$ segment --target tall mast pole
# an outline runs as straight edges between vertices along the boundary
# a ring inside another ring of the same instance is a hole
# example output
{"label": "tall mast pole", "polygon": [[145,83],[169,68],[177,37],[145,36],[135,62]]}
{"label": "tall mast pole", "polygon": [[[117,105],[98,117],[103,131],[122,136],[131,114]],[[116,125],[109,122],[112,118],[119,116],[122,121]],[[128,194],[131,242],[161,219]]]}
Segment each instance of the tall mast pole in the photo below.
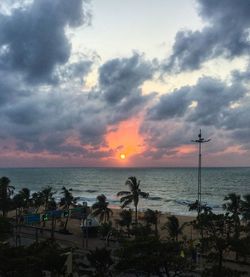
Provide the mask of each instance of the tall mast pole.
{"label": "tall mast pole", "polygon": [[197,199],[197,207],[198,215],[200,214],[202,203],[201,199],[202,194],[201,189],[201,160],[202,154],[201,155],[202,149],[201,147],[202,143],[205,143],[210,141],[211,139],[206,140],[203,138],[202,137],[201,130],[200,128],[200,133],[198,134],[198,138],[197,140],[193,140],[191,141],[199,144],[199,149],[198,166],[198,182]]}

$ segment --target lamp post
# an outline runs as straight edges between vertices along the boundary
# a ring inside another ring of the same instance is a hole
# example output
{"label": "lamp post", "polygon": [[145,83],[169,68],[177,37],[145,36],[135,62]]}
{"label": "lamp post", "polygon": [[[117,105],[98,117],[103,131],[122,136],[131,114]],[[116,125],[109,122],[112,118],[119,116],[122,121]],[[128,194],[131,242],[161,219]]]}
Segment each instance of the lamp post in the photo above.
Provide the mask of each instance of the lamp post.
{"label": "lamp post", "polygon": [[202,138],[201,130],[200,128],[200,133],[198,135],[198,139],[196,140],[192,140],[192,142],[198,143],[199,147],[199,151],[198,166],[198,184],[197,201],[197,207],[198,215],[200,214],[201,208],[201,194],[202,196],[201,189],[201,147],[202,143],[205,143],[210,141],[211,139],[204,140],[206,139]]}

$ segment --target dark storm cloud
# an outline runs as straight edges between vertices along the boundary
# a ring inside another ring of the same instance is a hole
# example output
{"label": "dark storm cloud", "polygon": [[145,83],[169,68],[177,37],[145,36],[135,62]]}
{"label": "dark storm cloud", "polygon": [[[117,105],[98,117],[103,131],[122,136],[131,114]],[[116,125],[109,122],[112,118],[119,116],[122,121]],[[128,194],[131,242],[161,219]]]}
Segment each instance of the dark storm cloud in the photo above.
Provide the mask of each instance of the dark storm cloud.
{"label": "dark storm cloud", "polygon": [[250,108],[249,110],[250,104],[250,100],[249,96],[243,99],[243,101],[241,101],[239,105],[229,111],[225,114],[224,120],[221,125],[225,128],[229,130],[240,129],[250,128],[249,120],[250,116]]}
{"label": "dark storm cloud", "polygon": [[[173,153],[178,155],[177,147],[190,142],[190,138],[196,137],[190,131],[201,128],[206,130],[208,137],[214,136],[214,143],[209,146],[210,153],[222,152],[229,147],[242,147],[242,149],[250,149],[249,136],[250,132],[249,121],[250,114],[249,109],[250,101],[248,93],[250,71],[249,67],[244,71],[232,71],[230,80],[222,81],[218,79],[207,77],[200,78],[195,86],[186,86],[161,96],[156,104],[148,109],[146,118],[141,127],[141,132],[147,139],[148,148],[147,152],[149,156],[155,159],[165,157]],[[230,59],[243,56],[248,57],[250,48],[250,1],[246,0],[235,1],[231,0],[197,0],[200,15],[206,24],[202,29],[197,31],[185,30],[177,32],[171,55],[164,63],[163,68],[164,72],[179,72],[199,69],[204,62],[219,57]]]}
{"label": "dark storm cloud", "polygon": [[113,153],[112,150],[99,150],[99,148],[95,149],[89,149],[81,145],[70,144],[70,143],[66,144],[64,139],[64,135],[59,132],[54,134],[50,134],[44,138],[39,137],[38,140],[31,143],[30,142],[21,140],[17,142],[17,149],[23,151],[27,153],[38,153],[46,152],[51,154],[63,156],[68,157],[77,157],[81,156],[87,158],[93,159],[105,157],[109,157]]}
{"label": "dark storm cloud", "polygon": [[[93,63],[93,59],[83,55],[76,57],[76,62],[70,62],[71,50],[70,42],[66,35],[65,27],[77,27],[87,22],[91,16],[85,5],[87,1],[83,0],[75,0],[71,1],[63,0],[38,0],[24,2],[16,1],[10,4],[9,9],[5,8],[10,12],[0,14],[0,103],[1,107],[0,114],[2,125],[1,138],[14,142],[17,150],[37,153],[44,151],[51,153],[74,153],[85,154],[90,152],[81,145],[76,145],[72,142],[68,142],[69,138],[79,136],[84,125],[82,119],[93,118],[95,114],[90,112],[87,105],[87,95],[80,90],[85,77],[89,72]],[[94,131],[89,133],[88,138],[95,137]],[[96,144],[96,139],[93,139],[93,144]]]}
{"label": "dark storm cloud", "polygon": [[141,87],[145,81],[151,79],[155,71],[154,66],[151,62],[145,60],[141,54],[134,53],[131,57],[111,60],[102,65],[99,70],[99,78],[100,94],[97,95],[98,98],[104,100],[108,114],[108,119],[110,123],[114,124],[127,118],[138,112],[140,108],[152,98],[154,94],[142,95]]}
{"label": "dark storm cloud", "polygon": [[88,20],[88,13],[83,6],[86,1],[80,0],[52,0],[37,0],[24,8],[14,9],[10,15],[0,14],[0,61],[1,67],[7,70],[18,71],[24,73],[30,82],[52,81],[54,77],[53,72],[56,66],[64,64],[68,61],[70,54],[71,46],[66,36],[65,31],[65,26],[74,27],[79,26]]}
{"label": "dark storm cloud", "polygon": [[187,96],[189,96],[189,92],[192,88],[187,86],[173,92],[169,94],[162,95],[159,100],[159,101],[156,106],[153,107],[148,110],[148,117],[153,120],[161,120],[175,117],[179,117],[184,115],[187,109],[189,104],[191,103],[191,99]]}
{"label": "dark storm cloud", "polygon": [[173,52],[169,59],[165,63],[163,67],[166,71],[176,70],[178,71],[199,69],[203,62],[216,57],[221,56],[231,59],[240,55],[249,54],[250,46],[250,35],[249,31],[250,25],[250,0],[241,0],[237,1],[233,0],[198,0],[200,13],[201,17],[208,23],[201,31],[193,31],[189,30],[185,31],[179,31],[176,35],[175,42],[173,46]]}
{"label": "dark storm cloud", "polygon": [[152,107],[148,109],[146,117],[140,129],[141,134],[146,137],[148,147],[147,151],[151,158],[156,159],[171,155],[172,151],[176,151],[175,155],[179,154],[177,148],[183,145],[190,144],[190,140],[198,135],[193,132],[201,127],[206,133],[206,137],[213,137],[213,144],[209,148],[209,153],[217,153],[233,146],[239,146],[245,149],[250,149],[249,137],[250,129],[249,121],[250,115],[249,104],[250,106],[250,100],[247,87],[233,75],[230,85],[217,79],[206,77],[199,79],[196,85],[184,87],[164,95],[160,97],[158,102]]}
{"label": "dark storm cloud", "polygon": [[195,86],[187,86],[168,94],[161,96],[158,103],[150,109],[148,111],[148,118],[152,120],[163,120],[175,117],[183,117],[183,120],[196,122],[197,124],[204,125],[211,125],[220,126],[225,119],[225,117],[231,110],[231,105],[241,99],[245,95],[246,91],[245,87],[238,82],[234,83],[230,86],[220,80],[208,77],[204,77],[199,80]]}
{"label": "dark storm cloud", "polygon": [[143,58],[138,54],[135,53],[131,58],[114,59],[107,62],[99,68],[99,83],[100,87],[103,97],[108,103],[112,104],[116,104],[124,99],[139,93],[139,92],[134,90],[139,88],[143,83],[145,81],[152,78],[153,72],[153,68],[151,63],[145,62]]}
{"label": "dark storm cloud", "polygon": [[225,117],[227,113],[231,111],[231,105],[235,103],[240,100],[244,96],[247,91],[246,88],[239,83],[238,82],[231,85],[227,85],[227,84],[216,79],[210,78],[204,78],[199,80],[199,81],[190,94],[191,99],[197,102],[197,106],[192,109],[191,110],[187,120],[190,120],[202,125],[209,125],[220,126]]}
{"label": "dark storm cloud", "polygon": [[148,135],[147,137],[149,145],[153,145],[157,146],[157,149],[166,149],[169,151],[176,147],[180,146],[180,145],[189,143],[190,139],[187,139],[193,136],[192,135],[192,130],[188,124],[184,126],[181,122],[177,122],[173,120],[170,120],[165,122],[158,121],[160,122],[145,121],[143,125],[141,127],[140,132]]}
{"label": "dark storm cloud", "polygon": [[[133,116],[138,113],[146,102],[153,97],[151,95],[143,96],[140,87],[146,79],[151,77],[153,71],[150,66],[150,62],[146,62],[141,56],[132,55],[130,58],[118,60],[117,65],[113,70],[109,69],[110,76],[118,73],[119,77],[113,79],[112,85],[117,88],[119,84],[128,82],[130,90],[120,90],[116,93],[122,93],[122,97],[114,104],[105,100],[103,92],[112,87],[109,83],[106,88],[104,83],[92,91],[82,91],[80,82],[74,82],[74,80],[86,75],[92,63],[87,61],[79,61],[78,63],[68,64],[60,69],[66,69],[60,73],[60,86],[50,84],[47,86],[35,86],[36,91],[32,92],[27,89],[26,93],[21,97],[16,95],[16,102],[7,101],[0,112],[0,117],[4,123],[4,138],[15,139],[17,149],[31,153],[36,153],[47,151],[52,154],[60,154],[60,150],[63,155],[69,154],[84,156],[92,158],[111,154],[111,151],[100,151],[101,147],[106,147],[105,137],[110,126],[115,126],[121,121]],[[135,65],[130,70],[137,76],[137,80],[132,82],[130,77],[129,68],[126,68],[126,74],[122,74],[125,64]],[[147,65],[148,71],[142,66]],[[137,61],[135,64],[130,61]],[[104,65],[101,72],[104,72]],[[29,89],[33,88],[30,84]]]}
{"label": "dark storm cloud", "polygon": [[104,137],[107,131],[107,123],[103,118],[92,115],[82,120],[79,130],[81,142],[84,144],[89,144],[93,146],[105,146],[105,142]]}
{"label": "dark storm cloud", "polygon": [[140,129],[140,133],[146,138],[146,142],[147,148],[144,155],[153,159],[160,159],[166,157],[175,156],[179,153],[178,147],[184,145],[191,144],[191,139],[197,134],[194,134],[194,124],[188,123],[183,124],[183,122],[177,121],[173,119],[169,119],[165,121],[155,121],[145,120],[142,125]]}
{"label": "dark storm cloud", "polygon": [[250,148],[250,143],[249,139],[250,135],[250,128],[245,128],[243,129],[234,130],[236,131],[232,132],[232,135],[233,139],[238,143],[236,144],[242,145],[242,148],[245,149],[249,150]]}
{"label": "dark storm cloud", "polygon": [[13,101],[13,98],[14,100],[17,94],[19,97],[23,97],[28,95],[30,93],[19,83],[20,79],[19,77],[14,74],[9,74],[0,68],[0,107],[4,105],[9,102]]}

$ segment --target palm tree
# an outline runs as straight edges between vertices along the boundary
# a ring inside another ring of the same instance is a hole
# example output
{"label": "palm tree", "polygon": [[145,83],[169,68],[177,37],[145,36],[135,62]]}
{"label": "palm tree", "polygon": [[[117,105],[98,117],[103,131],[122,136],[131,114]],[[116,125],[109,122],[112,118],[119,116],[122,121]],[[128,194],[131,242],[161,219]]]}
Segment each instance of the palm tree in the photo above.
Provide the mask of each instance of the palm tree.
{"label": "palm tree", "polygon": [[128,209],[130,210],[123,210],[119,213],[120,219],[117,219],[117,223],[121,226],[126,226],[128,235],[130,234],[130,226],[132,222],[132,210]]}
{"label": "palm tree", "polygon": [[[40,206],[44,205],[43,206],[44,210],[46,211],[50,209],[50,203],[53,202],[54,199],[53,196],[56,192],[54,192],[52,187],[51,186],[47,186],[43,188],[42,189],[42,190],[38,192],[33,194],[33,204],[36,208],[38,210]],[[46,221],[44,219],[43,223],[43,227],[47,226],[46,225]]]}
{"label": "palm tree", "polygon": [[0,243],[12,236],[13,229],[13,225],[11,224],[10,219],[6,217],[0,216]]}
{"label": "palm tree", "polygon": [[[234,240],[237,241],[239,240],[240,234],[240,223],[241,205],[241,196],[234,193],[229,193],[226,197],[225,195],[224,201],[228,201],[227,202],[223,204],[223,208],[230,214],[232,219],[234,223]],[[238,253],[236,250],[236,260],[238,260]]]}
{"label": "palm tree", "polygon": [[32,194],[32,201],[31,199],[33,207],[37,208],[36,209],[35,213],[37,213],[40,207],[43,203],[42,195],[41,192],[36,192]]}
{"label": "palm tree", "polygon": [[88,264],[84,264],[83,267],[87,269],[81,271],[81,273],[88,274],[83,276],[103,277],[110,277],[112,276],[112,272],[111,268],[114,262],[111,256],[111,250],[109,250],[104,247],[105,248],[96,248],[95,250],[91,250],[88,252],[86,256],[88,261]]}
{"label": "palm tree", "polygon": [[240,232],[240,217],[239,217],[241,213],[241,196],[234,193],[229,193],[226,197],[225,195],[224,201],[228,201],[227,202],[223,204],[223,208],[230,214],[234,222],[234,236],[237,240],[239,238]]}
{"label": "palm tree", "polygon": [[62,192],[60,193],[64,195],[63,196],[60,200],[60,204],[59,205],[63,207],[63,208],[66,212],[66,219],[64,227],[64,231],[66,232],[67,231],[67,227],[69,216],[69,212],[70,206],[75,206],[78,198],[76,198],[72,195],[72,191],[74,191],[70,188],[71,189],[67,189],[64,187],[62,187]]}
{"label": "palm tree", "polygon": [[29,208],[31,204],[31,200],[32,202],[31,197],[30,190],[27,188],[22,188],[19,192],[20,195],[22,199],[23,204],[23,208]]}
{"label": "palm tree", "polygon": [[98,195],[96,199],[97,199],[97,202],[92,205],[92,215],[94,216],[98,216],[101,222],[105,222],[106,223],[109,219],[111,214],[112,216],[113,212],[112,211],[109,207],[108,209],[109,202],[107,202],[107,199],[105,195],[103,194],[99,195]]}
{"label": "palm tree", "polygon": [[173,240],[177,242],[178,240],[179,235],[181,235],[184,227],[185,227],[186,223],[183,223],[180,227],[180,224],[178,218],[172,215],[173,216],[168,216],[168,222],[162,228],[167,230],[169,235]]}
{"label": "palm tree", "polygon": [[30,194],[30,190],[27,188],[22,188],[13,198],[13,202],[14,206],[17,210],[20,216],[24,211],[24,209],[25,209],[29,208],[32,204],[32,199]]}
{"label": "palm tree", "polygon": [[13,197],[13,205],[16,210],[16,215],[18,214],[20,216],[22,212],[22,209],[24,204],[23,203],[23,199],[22,197],[19,193],[17,194]]}
{"label": "palm tree", "polygon": [[144,215],[144,219],[148,225],[149,225],[153,224],[155,227],[155,236],[158,236],[158,226],[159,218],[161,214],[161,212],[157,210],[153,211],[155,210],[148,209],[147,210]]}
{"label": "palm tree", "polygon": [[10,179],[7,177],[1,177],[0,180],[0,209],[2,210],[2,214],[4,217],[8,215],[7,214],[11,204],[11,198],[9,198],[13,195],[15,187],[14,189],[14,187],[10,185]]}
{"label": "palm tree", "polygon": [[48,210],[52,211],[50,210],[56,210],[57,208],[57,203],[54,197],[52,197],[48,203],[48,207],[47,205]]}
{"label": "palm tree", "polygon": [[49,202],[52,201],[53,201],[53,195],[57,192],[54,192],[52,187],[51,186],[47,186],[45,187],[44,187],[40,193],[41,195],[42,200],[44,205],[44,209],[47,210],[48,208]]}
{"label": "palm tree", "polygon": [[247,194],[243,196],[243,199],[245,200],[241,200],[240,206],[241,204],[241,209],[242,217],[244,221],[249,222],[250,220],[250,194]]}
{"label": "palm tree", "polygon": [[148,193],[144,192],[141,191],[139,187],[140,185],[140,181],[137,181],[137,178],[132,176],[130,177],[129,177],[125,183],[125,185],[128,185],[130,190],[131,191],[121,191],[117,193],[118,198],[119,197],[121,196],[120,201],[122,204],[122,208],[126,207],[127,206],[133,202],[135,209],[135,222],[137,226],[138,220],[137,210],[140,196],[144,198],[146,198],[150,195]]}
{"label": "palm tree", "polygon": [[39,243],[34,243],[28,246],[14,247],[7,245],[3,247],[0,247],[0,272],[1,276],[44,276],[43,272],[47,271],[51,272],[51,276],[65,276],[65,264],[68,254],[68,249],[61,248],[58,244],[54,243],[49,240],[38,242]]}

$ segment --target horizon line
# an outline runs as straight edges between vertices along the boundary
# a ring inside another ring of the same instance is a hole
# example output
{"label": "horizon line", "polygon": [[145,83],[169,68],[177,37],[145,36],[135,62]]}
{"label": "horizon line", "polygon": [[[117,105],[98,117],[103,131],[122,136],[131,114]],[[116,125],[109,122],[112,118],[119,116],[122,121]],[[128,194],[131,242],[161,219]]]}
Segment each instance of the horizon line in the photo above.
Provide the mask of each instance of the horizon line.
{"label": "horizon line", "polygon": [[[176,168],[192,168],[196,169],[199,167],[197,166],[129,166],[125,167],[113,166],[33,166],[15,167],[17,166],[9,167],[1,167],[0,165],[0,170],[3,169],[68,169],[79,168],[77,169],[85,168],[92,169],[90,168],[109,169],[153,169]],[[203,166],[202,169],[207,168],[250,168],[250,165],[245,165],[247,166]]]}

